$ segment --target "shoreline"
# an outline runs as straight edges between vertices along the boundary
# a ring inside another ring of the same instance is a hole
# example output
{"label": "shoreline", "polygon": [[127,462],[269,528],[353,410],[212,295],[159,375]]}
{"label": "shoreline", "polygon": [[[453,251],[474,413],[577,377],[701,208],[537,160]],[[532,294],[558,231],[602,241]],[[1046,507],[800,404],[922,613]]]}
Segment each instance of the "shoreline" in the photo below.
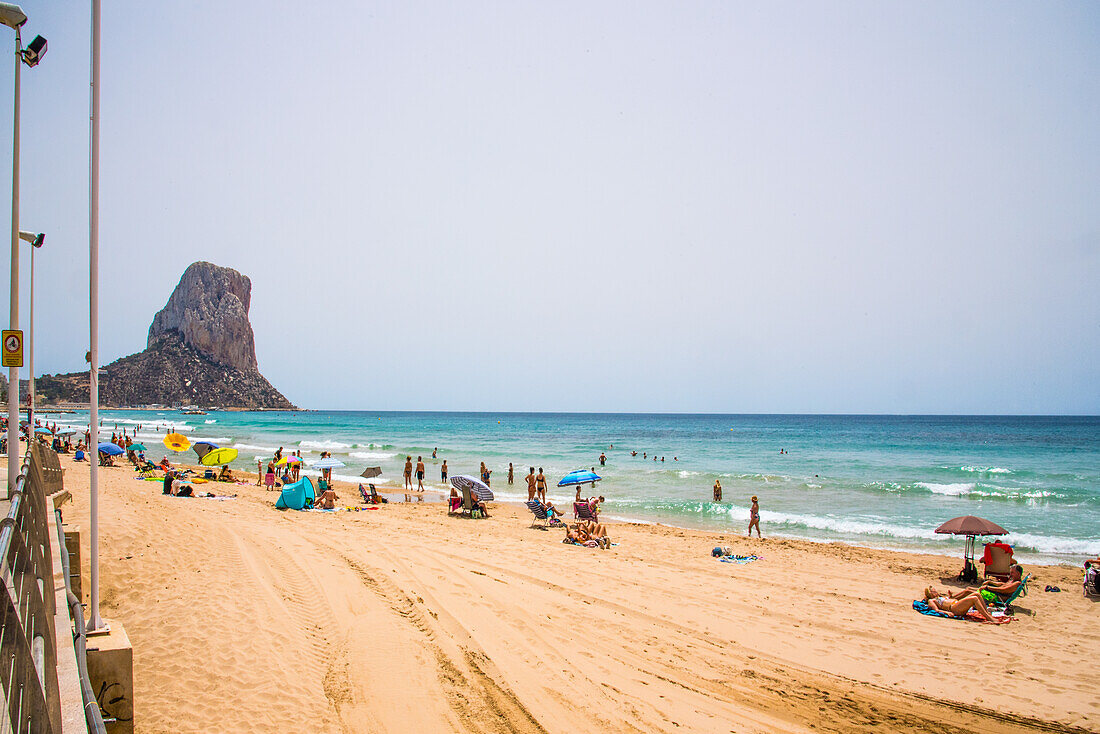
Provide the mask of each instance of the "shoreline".
{"label": "shoreline", "polygon": [[[935,728],[1016,732],[1065,729],[1100,732],[1100,708],[1085,672],[1092,666],[1096,605],[1081,596],[1078,571],[1058,566],[1034,566],[1030,595],[1020,600],[1015,622],[996,626],[920,616],[910,606],[925,584],[951,587],[961,559],[772,537],[760,540],[668,526],[610,523],[610,535],[618,545],[606,551],[563,545],[561,530],[537,530],[523,506],[494,502],[490,519],[449,518],[439,502],[393,502],[368,511],[327,513],[274,510],[275,493],[251,484],[202,484],[196,488],[239,495],[231,500],[165,497],[159,483],[135,481],[128,468],[101,471],[101,612],[123,623],[134,645],[137,732],[278,730],[602,732],[649,731],[890,731]],[[66,485],[76,498],[65,519],[87,529],[87,469],[62,456]],[[720,563],[708,554],[715,544],[762,557],[745,565]],[[341,507],[358,498],[356,487],[336,481]],[[949,650],[952,661],[966,661],[966,675],[942,675]],[[1068,593],[1044,594],[1047,584],[1058,584]]]}

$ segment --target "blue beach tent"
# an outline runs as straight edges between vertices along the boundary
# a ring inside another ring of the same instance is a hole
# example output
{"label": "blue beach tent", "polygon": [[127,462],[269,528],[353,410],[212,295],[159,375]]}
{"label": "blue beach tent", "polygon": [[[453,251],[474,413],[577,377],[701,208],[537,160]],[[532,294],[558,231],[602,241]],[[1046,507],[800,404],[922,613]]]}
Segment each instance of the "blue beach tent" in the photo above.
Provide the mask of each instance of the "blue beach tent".
{"label": "blue beach tent", "polygon": [[302,510],[307,506],[307,499],[310,504],[315,500],[314,487],[309,477],[302,477],[298,482],[284,485],[282,492],[275,506],[279,509],[287,509]]}

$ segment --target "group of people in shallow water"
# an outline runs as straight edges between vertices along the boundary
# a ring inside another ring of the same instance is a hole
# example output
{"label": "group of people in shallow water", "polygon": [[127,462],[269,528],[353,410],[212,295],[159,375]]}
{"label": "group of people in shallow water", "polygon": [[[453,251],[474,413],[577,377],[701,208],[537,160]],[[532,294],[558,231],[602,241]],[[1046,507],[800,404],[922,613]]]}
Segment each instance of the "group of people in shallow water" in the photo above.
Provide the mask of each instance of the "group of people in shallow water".
{"label": "group of people in shallow water", "polygon": [[930,609],[957,617],[964,618],[969,611],[974,611],[984,620],[991,622],[999,622],[992,616],[988,604],[1003,603],[1019,588],[1023,578],[1023,568],[1018,564],[1013,564],[1010,568],[1008,581],[987,579],[979,587],[970,587],[952,592],[942,593],[930,585],[924,591],[924,600]]}

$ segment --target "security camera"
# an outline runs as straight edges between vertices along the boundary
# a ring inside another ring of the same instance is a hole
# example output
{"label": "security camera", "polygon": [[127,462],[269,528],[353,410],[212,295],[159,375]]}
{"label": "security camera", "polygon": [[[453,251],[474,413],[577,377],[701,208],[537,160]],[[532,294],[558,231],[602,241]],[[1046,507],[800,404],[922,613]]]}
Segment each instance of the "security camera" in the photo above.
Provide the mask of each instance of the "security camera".
{"label": "security camera", "polygon": [[44,243],[45,233],[35,233],[24,231],[19,231],[19,238],[30,243],[36,248],[41,248]]}
{"label": "security camera", "polygon": [[29,67],[33,67],[37,65],[46,52],[47,48],[47,40],[42,36],[38,34],[22,52],[23,62]]}
{"label": "security camera", "polygon": [[17,29],[27,22],[27,17],[21,8],[17,5],[6,3],[0,3],[0,23],[13,29]]}

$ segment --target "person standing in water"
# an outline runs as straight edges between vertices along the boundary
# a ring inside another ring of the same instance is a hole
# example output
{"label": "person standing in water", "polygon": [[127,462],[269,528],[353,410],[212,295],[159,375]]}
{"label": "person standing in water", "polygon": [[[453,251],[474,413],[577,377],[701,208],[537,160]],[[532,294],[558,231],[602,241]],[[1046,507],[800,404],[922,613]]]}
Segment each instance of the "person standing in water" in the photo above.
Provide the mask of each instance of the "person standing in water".
{"label": "person standing in water", "polygon": [[606,456],[602,451],[599,458],[599,461],[601,466],[605,466],[606,464]]}
{"label": "person standing in water", "polygon": [[492,472],[487,468],[485,463],[481,462],[480,466],[481,480],[486,486],[490,486],[490,476]]}
{"label": "person standing in water", "polygon": [[411,455],[407,455],[406,461],[403,474],[404,478],[404,485],[406,490],[411,490],[412,484],[411,486],[413,468]]}
{"label": "person standing in water", "polygon": [[721,502],[722,498],[722,487],[720,483],[720,480],[716,479],[713,489],[713,502]]}
{"label": "person standing in water", "polygon": [[748,536],[751,537],[751,533],[754,526],[756,527],[758,537],[762,537],[759,524],[760,520],[758,500],[757,496],[753,495],[751,499],[752,503],[750,510],[750,520],[748,528]]}
{"label": "person standing in water", "polygon": [[528,487],[528,501],[531,501],[535,499],[536,491],[536,476],[534,467],[530,467],[529,474],[525,477]]}
{"label": "person standing in water", "polygon": [[513,485],[514,475],[513,463],[509,461],[508,474],[507,479],[508,485]]}
{"label": "person standing in water", "polygon": [[448,460],[444,459],[441,468],[441,481],[445,484],[448,478],[448,470],[447,461]]}
{"label": "person standing in water", "polygon": [[540,466],[538,474],[536,477],[536,489],[540,500],[545,504],[546,498],[546,479],[543,472],[543,468]]}
{"label": "person standing in water", "polygon": [[418,483],[418,491],[422,493],[424,489],[423,482],[425,471],[425,465],[422,459],[422,455],[417,457],[416,471],[416,475]]}

